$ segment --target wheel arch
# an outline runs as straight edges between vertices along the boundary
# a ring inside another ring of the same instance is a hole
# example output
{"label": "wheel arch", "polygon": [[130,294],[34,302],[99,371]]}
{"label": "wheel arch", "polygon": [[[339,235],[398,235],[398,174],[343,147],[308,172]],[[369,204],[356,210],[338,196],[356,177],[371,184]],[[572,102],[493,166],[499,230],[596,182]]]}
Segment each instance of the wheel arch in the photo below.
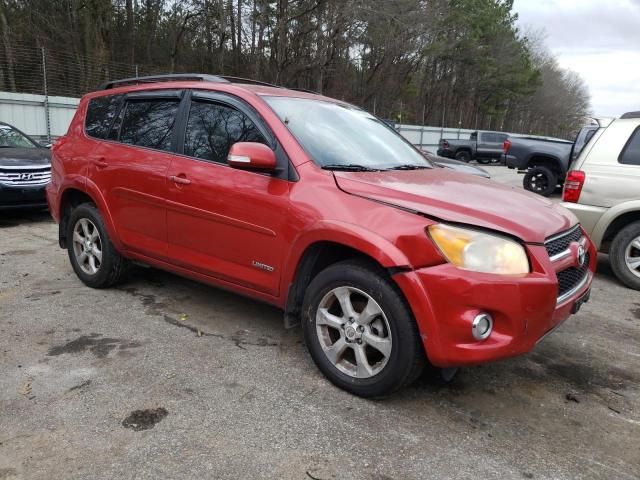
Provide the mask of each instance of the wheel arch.
{"label": "wheel arch", "polygon": [[633,201],[630,205],[625,203],[612,208],[605,213],[596,226],[592,234],[593,240],[599,247],[599,252],[608,253],[611,243],[618,232],[633,222],[640,221],[640,201]]}
{"label": "wheel arch", "polygon": [[283,279],[282,291],[286,292],[285,309],[285,326],[289,328],[299,323],[299,316],[306,287],[319,272],[333,264],[351,258],[361,258],[387,271],[390,276],[401,271],[408,271],[412,269],[408,259],[397,247],[387,240],[367,230],[354,226],[349,227],[365,232],[357,232],[349,231],[345,225],[334,225],[330,230],[325,227],[304,235],[295,242],[288,260],[286,273]]}
{"label": "wheel arch", "polygon": [[533,154],[529,159],[527,163],[527,167],[531,168],[539,166],[547,167],[560,176],[564,175],[564,174],[560,159],[556,157],[550,155],[542,154]]}
{"label": "wheel arch", "polygon": [[113,222],[105,201],[96,185],[87,181],[83,188],[80,188],[76,185],[65,188],[61,194],[60,203],[59,244],[61,248],[67,248],[67,242],[66,235],[68,218],[73,208],[83,203],[91,203],[96,206],[103,218],[110,239],[118,250],[121,246],[117,237]]}

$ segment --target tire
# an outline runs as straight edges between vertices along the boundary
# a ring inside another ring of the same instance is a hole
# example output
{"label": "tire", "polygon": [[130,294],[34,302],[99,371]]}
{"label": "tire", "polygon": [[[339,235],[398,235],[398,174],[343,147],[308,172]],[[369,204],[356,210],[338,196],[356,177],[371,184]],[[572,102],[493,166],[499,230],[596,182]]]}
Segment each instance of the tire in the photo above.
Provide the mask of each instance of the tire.
{"label": "tire", "polygon": [[609,253],[609,261],[616,276],[623,284],[632,289],[640,290],[640,220],[627,226],[617,233],[613,240]]}
{"label": "tire", "polygon": [[526,190],[533,192],[546,197],[550,196],[556,189],[558,181],[558,177],[553,171],[546,167],[542,166],[536,166],[529,169],[525,175],[523,182],[523,185]]}
{"label": "tire", "polygon": [[487,165],[491,163],[492,163],[492,159],[482,158],[476,158],[476,161],[481,164]]}
{"label": "tire", "polygon": [[[89,203],[85,203],[78,206],[71,212],[67,229],[67,248],[70,261],[75,273],[84,284],[92,288],[98,289],[111,287],[122,279],[126,271],[128,264],[127,260],[116,251],[107,234],[103,219],[95,206]],[[74,236],[77,230],[78,235]]]}
{"label": "tire", "polygon": [[459,161],[466,162],[470,162],[472,158],[470,152],[463,150],[464,151],[460,151],[455,154],[455,159]]}
{"label": "tire", "polygon": [[[336,386],[358,396],[368,398],[385,396],[413,382],[421,373],[427,362],[416,322],[398,287],[390,280],[384,270],[367,262],[355,260],[349,260],[334,264],[321,272],[313,279],[306,291],[302,313],[302,325],[306,344],[312,358],[323,374]],[[346,299],[351,307],[351,315],[341,306]],[[355,319],[354,323],[349,323],[349,317]],[[333,352],[334,360],[329,358]]]}

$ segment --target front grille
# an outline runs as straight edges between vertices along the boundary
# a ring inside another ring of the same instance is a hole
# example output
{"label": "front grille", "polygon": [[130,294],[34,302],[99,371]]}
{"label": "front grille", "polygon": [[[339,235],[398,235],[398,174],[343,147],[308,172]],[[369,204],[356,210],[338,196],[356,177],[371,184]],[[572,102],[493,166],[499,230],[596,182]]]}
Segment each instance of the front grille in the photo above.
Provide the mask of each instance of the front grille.
{"label": "front grille", "polygon": [[575,267],[571,267],[557,273],[558,285],[558,297],[561,297],[574,288],[583,280],[588,273],[589,270],[590,256],[588,252],[585,256],[585,262],[583,266],[579,268]]}
{"label": "front grille", "polygon": [[568,231],[553,237],[545,242],[545,246],[550,257],[553,257],[567,250],[572,242],[576,242],[580,241],[583,235],[579,224],[575,226],[575,227]]}
{"label": "front grille", "polygon": [[44,185],[50,182],[51,176],[51,168],[48,166],[28,167],[12,167],[0,166],[0,184],[11,186],[27,186]]}

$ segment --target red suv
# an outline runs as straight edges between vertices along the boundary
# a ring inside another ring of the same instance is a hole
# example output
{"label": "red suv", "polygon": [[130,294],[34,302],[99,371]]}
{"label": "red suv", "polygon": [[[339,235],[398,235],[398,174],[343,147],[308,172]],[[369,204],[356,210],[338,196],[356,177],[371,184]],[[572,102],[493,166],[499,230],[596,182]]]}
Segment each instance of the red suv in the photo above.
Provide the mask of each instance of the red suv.
{"label": "red suv", "polygon": [[571,213],[541,197],[485,179],[437,167],[387,125],[359,108],[318,95],[223,77],[197,75],[176,75],[115,81],[83,98],[68,132],[53,148],[52,177],[47,193],[52,215],[60,223],[59,238],[79,278],[89,287],[107,288],[120,280],[130,261],[142,262],[270,303],[283,309],[287,326],[301,321],[308,350],[320,370],[337,386],[364,397],[385,395],[414,380],[428,361],[438,367],[455,367],[492,361],[525,353],[588,300],[597,256],[592,244]]}

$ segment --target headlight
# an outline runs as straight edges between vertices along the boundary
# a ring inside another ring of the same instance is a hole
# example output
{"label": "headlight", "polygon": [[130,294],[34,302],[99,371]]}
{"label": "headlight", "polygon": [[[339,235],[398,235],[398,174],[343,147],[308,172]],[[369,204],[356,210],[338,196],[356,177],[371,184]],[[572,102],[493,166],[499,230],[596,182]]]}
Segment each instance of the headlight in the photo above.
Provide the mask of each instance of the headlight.
{"label": "headlight", "polygon": [[530,272],[527,254],[521,245],[510,239],[477,231],[440,224],[429,226],[428,231],[434,242],[448,261],[459,268],[480,272],[508,275],[526,274]]}

